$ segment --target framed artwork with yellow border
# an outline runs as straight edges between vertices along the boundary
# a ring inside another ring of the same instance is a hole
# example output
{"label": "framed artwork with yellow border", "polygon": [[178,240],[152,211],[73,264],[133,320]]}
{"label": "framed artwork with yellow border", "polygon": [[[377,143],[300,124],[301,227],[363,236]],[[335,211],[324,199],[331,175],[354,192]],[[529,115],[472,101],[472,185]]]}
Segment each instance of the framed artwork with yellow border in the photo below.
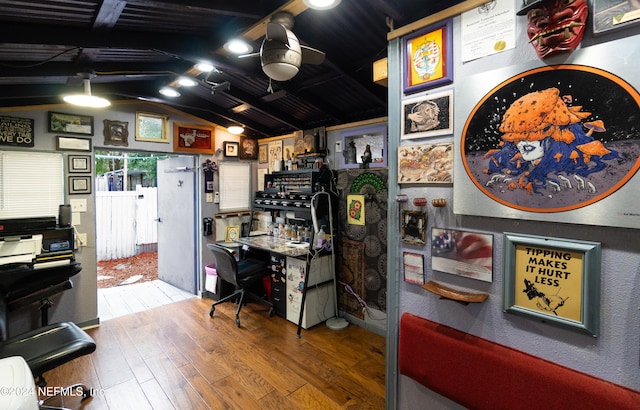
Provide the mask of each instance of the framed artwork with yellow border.
{"label": "framed artwork with yellow border", "polygon": [[414,93],[418,91],[444,85],[453,82],[453,58],[452,49],[453,45],[452,28],[452,20],[448,19],[403,37],[402,57],[404,85],[403,90],[405,94]]}
{"label": "framed artwork with yellow border", "polygon": [[601,248],[600,243],[511,233],[504,233],[504,311],[525,316],[539,321],[585,332],[595,336],[599,335],[599,311]]}
{"label": "framed artwork with yellow border", "polygon": [[138,141],[169,143],[170,141],[168,125],[169,120],[167,115],[142,112],[136,112],[136,129],[135,140]]}
{"label": "framed artwork with yellow border", "polygon": [[225,242],[232,242],[236,241],[239,237],[240,231],[240,226],[236,225],[231,225],[233,226],[228,226],[226,227],[226,231]]}

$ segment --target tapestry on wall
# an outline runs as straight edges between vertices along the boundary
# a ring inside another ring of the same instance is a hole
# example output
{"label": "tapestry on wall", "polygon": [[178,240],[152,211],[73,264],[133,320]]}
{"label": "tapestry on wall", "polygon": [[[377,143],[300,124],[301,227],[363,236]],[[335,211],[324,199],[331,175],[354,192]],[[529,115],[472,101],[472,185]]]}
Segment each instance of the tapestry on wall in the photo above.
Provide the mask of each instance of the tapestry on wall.
{"label": "tapestry on wall", "polygon": [[[387,247],[387,199],[388,191],[386,182],[388,178],[388,169],[371,170],[347,169],[337,171],[337,187],[340,193],[338,213],[338,231],[341,238],[364,245],[364,269],[354,277],[351,289],[347,289],[343,286],[339,286],[338,293],[340,308],[353,315],[363,319],[367,307],[386,312]],[[364,196],[364,210],[365,220],[363,225],[347,224],[347,196],[357,194]],[[364,286],[358,290],[359,283]],[[343,256],[338,254],[337,261]],[[338,275],[342,274],[339,267]],[[352,305],[357,309],[352,311]]]}

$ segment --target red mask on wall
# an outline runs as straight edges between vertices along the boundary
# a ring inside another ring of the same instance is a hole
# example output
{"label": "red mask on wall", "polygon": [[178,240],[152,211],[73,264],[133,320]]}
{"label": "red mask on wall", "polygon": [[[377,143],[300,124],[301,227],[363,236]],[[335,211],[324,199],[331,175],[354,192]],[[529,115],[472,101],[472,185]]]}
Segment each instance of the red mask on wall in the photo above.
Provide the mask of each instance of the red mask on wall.
{"label": "red mask on wall", "polygon": [[587,0],[539,0],[529,1],[525,0],[525,7],[516,14],[521,15],[527,14],[528,21],[527,34],[539,57],[544,58],[558,53],[572,51],[579,45],[584,35],[588,13]]}

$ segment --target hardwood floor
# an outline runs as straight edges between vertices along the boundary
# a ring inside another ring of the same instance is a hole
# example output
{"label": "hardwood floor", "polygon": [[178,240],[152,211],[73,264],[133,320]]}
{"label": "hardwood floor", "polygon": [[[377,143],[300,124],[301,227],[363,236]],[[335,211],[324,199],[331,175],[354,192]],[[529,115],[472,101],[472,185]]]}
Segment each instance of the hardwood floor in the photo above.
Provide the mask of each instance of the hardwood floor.
{"label": "hardwood floor", "polygon": [[97,343],[97,350],[91,355],[77,359],[45,374],[49,387],[63,387],[81,381],[94,389],[94,397],[81,404],[78,397],[65,397],[63,403],[52,401],[50,405],[63,405],[72,409],[363,409],[385,409],[385,338],[353,325],[343,330],[331,330],[322,324],[303,331],[300,339],[296,338],[296,326],[278,315],[269,319],[266,306],[251,302],[242,308],[241,328],[235,326],[235,304],[227,303],[217,306],[213,319],[209,317],[210,299],[190,298],[179,302],[105,321],[99,327],[88,330]]}

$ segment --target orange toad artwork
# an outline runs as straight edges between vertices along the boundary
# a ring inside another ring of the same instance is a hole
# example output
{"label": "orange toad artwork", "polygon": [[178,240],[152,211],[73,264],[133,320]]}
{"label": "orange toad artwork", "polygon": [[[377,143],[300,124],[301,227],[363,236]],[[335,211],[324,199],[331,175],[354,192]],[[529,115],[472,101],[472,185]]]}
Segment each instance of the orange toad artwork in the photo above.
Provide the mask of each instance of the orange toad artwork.
{"label": "orange toad artwork", "polygon": [[595,69],[566,66],[566,70],[552,70],[540,69],[506,82],[491,93],[475,108],[465,127],[462,143],[464,168],[477,187],[490,197],[503,204],[518,209],[537,212],[553,212],[574,209],[593,203],[616,191],[634,175],[640,164],[639,156],[640,130],[636,124],[640,116],[640,97],[634,89],[609,74]]}

